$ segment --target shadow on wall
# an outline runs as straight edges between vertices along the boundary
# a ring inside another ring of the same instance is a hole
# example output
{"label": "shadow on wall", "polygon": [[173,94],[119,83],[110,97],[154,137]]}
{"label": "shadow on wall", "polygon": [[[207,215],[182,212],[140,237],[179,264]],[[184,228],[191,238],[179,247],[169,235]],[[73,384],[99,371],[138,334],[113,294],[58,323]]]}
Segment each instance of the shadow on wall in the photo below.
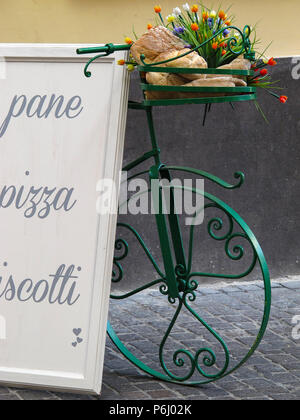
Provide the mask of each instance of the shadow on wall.
{"label": "shadow on wall", "polygon": [[[254,232],[263,249],[269,265],[272,278],[288,275],[300,274],[300,141],[300,121],[299,108],[300,86],[300,66],[290,58],[279,59],[279,65],[273,69],[275,80],[280,80],[289,101],[284,105],[263,91],[259,93],[259,102],[269,120],[267,125],[253,103],[243,103],[236,105],[234,112],[228,104],[214,105],[204,128],[202,127],[203,105],[197,105],[159,108],[154,111],[155,122],[160,146],[162,150],[162,161],[167,164],[184,165],[204,170],[214,174],[229,182],[234,182],[233,174],[237,171],[243,171],[247,178],[240,190],[227,191],[206,181],[205,189],[223,200],[239,213]],[[140,111],[129,110],[125,148],[125,164],[150,149],[144,113]],[[142,217],[126,216],[128,222],[133,224],[151,243],[151,249],[159,253],[158,240],[155,228],[144,221]],[[205,246],[201,247],[201,237],[199,237],[200,254],[198,258],[199,269],[205,260],[213,269],[224,268],[223,256],[218,252],[213,252]],[[129,97],[136,100],[140,98],[138,74],[134,73]],[[128,267],[127,286],[137,282],[136,268]],[[152,281],[151,266],[148,271],[144,267],[138,279]],[[143,265],[142,259],[135,263]],[[224,255],[224,249],[219,251]]]}

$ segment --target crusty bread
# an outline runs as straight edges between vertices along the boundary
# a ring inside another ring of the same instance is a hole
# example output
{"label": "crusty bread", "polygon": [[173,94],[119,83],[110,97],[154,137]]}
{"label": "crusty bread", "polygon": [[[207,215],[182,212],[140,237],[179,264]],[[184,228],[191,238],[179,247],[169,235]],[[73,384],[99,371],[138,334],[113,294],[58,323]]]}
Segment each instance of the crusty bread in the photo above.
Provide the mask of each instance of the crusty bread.
{"label": "crusty bread", "polygon": [[251,63],[249,60],[242,58],[237,58],[230,63],[231,64],[220,66],[219,69],[223,69],[240,70],[250,70],[251,68]]}
{"label": "crusty bread", "polygon": [[213,78],[201,80],[198,79],[184,85],[184,86],[199,87],[235,87],[235,84],[233,80],[230,76],[228,77],[224,76],[224,77]]}
{"label": "crusty bread", "polygon": [[[139,40],[135,42],[131,48],[131,53],[134,59],[141,64],[140,56],[144,54],[146,63],[151,64],[168,61],[158,66],[162,67],[197,68],[207,68],[207,63],[199,54],[185,47],[183,42],[169,30],[161,26],[159,26],[150,30],[142,36]],[[146,79],[149,84],[163,86],[191,86],[214,87],[224,87],[247,86],[243,76],[194,74],[187,74],[161,73],[151,72],[146,74]],[[145,96],[149,99],[193,98],[211,96],[225,96],[227,93],[197,92],[190,93],[186,92],[147,91]],[[231,63],[220,67],[220,69],[248,70],[252,67],[249,60],[238,58]]]}
{"label": "crusty bread", "polygon": [[[228,70],[250,70],[251,68],[251,63],[249,60],[241,58],[238,58],[234,60],[229,64],[218,67],[218,69],[223,70],[221,69]],[[211,78],[222,77],[222,75],[211,74],[206,76],[208,77],[206,78]],[[242,76],[236,75],[235,78],[245,80],[245,76]]]}
{"label": "crusty bread", "polygon": [[143,35],[135,42],[131,48],[131,53],[134,59],[140,64],[141,64],[140,56],[143,54],[147,63],[151,63],[155,61],[158,56],[163,53],[169,51],[177,50],[181,50],[185,47],[183,41],[176,36],[169,30],[162,26],[158,26],[153,28]]}
{"label": "crusty bread", "polygon": [[150,72],[146,74],[146,77],[147,83],[154,85],[174,86],[179,85],[184,85],[186,82],[186,80],[180,76],[181,75],[170,73]]}
{"label": "crusty bread", "polygon": [[[198,87],[235,87],[235,84],[231,77],[223,77],[221,78],[213,78],[201,80],[195,80],[189,83],[185,84],[185,86]],[[180,95],[181,98],[214,97],[225,96],[225,93],[203,92],[192,92],[194,93],[181,92]]]}
{"label": "crusty bread", "polygon": [[[186,48],[181,50],[175,50],[167,52],[161,54],[156,58],[155,63],[169,60],[176,59],[161,65],[162,67],[166,67],[193,68],[207,68],[207,64],[203,57],[199,56],[197,52],[190,52],[191,50]],[[203,79],[207,78],[205,74],[181,74],[182,77],[188,80]],[[181,58],[181,56],[189,52],[190,53]]]}
{"label": "crusty bread", "polygon": [[[233,78],[230,76],[219,77],[206,79],[198,79],[188,83],[182,84],[180,86],[191,87],[229,87],[233,88],[237,86],[246,86],[245,82],[239,79]],[[170,99],[211,97],[218,97],[228,95],[224,92],[220,93],[208,92],[188,92],[148,91],[146,94],[147,99]],[[153,78],[150,77],[151,84],[157,84],[155,78],[156,77],[158,81],[164,85],[180,85],[180,80],[173,78],[174,79],[168,78],[164,79],[157,76]],[[155,73],[158,74],[160,75],[162,73]]]}

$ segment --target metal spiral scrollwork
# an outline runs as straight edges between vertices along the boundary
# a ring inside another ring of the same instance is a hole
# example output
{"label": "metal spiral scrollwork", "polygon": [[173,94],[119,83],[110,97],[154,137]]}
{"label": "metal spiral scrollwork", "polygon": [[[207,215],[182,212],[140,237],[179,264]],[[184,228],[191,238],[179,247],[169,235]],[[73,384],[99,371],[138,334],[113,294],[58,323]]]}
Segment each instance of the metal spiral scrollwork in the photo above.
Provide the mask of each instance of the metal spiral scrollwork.
{"label": "metal spiral scrollwork", "polygon": [[[225,253],[232,261],[241,261],[245,254],[245,250],[243,246],[239,244],[234,245],[231,251],[230,247],[233,241],[238,238],[248,243],[253,254],[252,260],[248,268],[244,272],[237,274],[223,274],[215,273],[195,272],[191,272],[191,268],[193,255],[194,239],[194,234],[195,226],[191,225],[190,234],[189,259],[189,269],[190,271],[189,278],[198,276],[201,277],[210,277],[228,279],[240,279],[249,275],[255,267],[257,262],[257,255],[253,246],[253,244],[249,238],[245,233],[233,233],[234,227],[234,221],[232,216],[226,210],[214,203],[205,204],[205,209],[214,208],[223,212],[227,220],[228,224],[227,230],[224,227],[224,220],[220,217],[216,217],[209,220],[208,225],[208,234],[213,239],[220,242],[225,241]],[[224,234],[217,234],[224,230]]]}
{"label": "metal spiral scrollwork", "polygon": [[[159,352],[160,358],[160,363],[165,373],[173,380],[180,382],[185,382],[192,378],[196,370],[201,374],[201,376],[209,380],[213,380],[224,375],[228,368],[230,359],[229,351],[225,343],[222,339],[191,307],[188,302],[193,302],[196,300],[196,296],[195,292],[199,284],[194,280],[190,280],[187,285],[187,289],[179,299],[178,307],[167,331],[161,343]],[[173,354],[173,362],[176,368],[186,368],[186,361],[184,355],[189,360],[190,366],[186,374],[182,376],[173,374],[168,368],[164,359],[164,348],[183,307],[184,307],[208,330],[221,345],[224,351],[225,359],[223,367],[214,374],[208,374],[200,364],[200,357],[203,356],[202,363],[206,369],[216,366],[217,360],[216,354],[212,349],[207,347],[201,348],[193,355],[189,350],[181,349],[176,350]]]}
{"label": "metal spiral scrollwork", "polygon": [[[176,188],[188,189],[196,194],[202,194],[206,200],[203,205],[194,216],[196,220],[199,211],[217,211],[217,215],[208,219],[206,227],[206,232],[210,238],[224,246],[225,255],[234,263],[245,261],[248,267],[242,272],[237,274],[198,272],[192,270],[193,253],[194,247],[198,247],[198,239],[196,235],[197,225],[190,225],[188,248],[188,257],[186,262],[174,264],[174,273],[178,288],[178,295],[174,298],[174,288],[171,295],[170,279],[161,272],[145,244],[131,226],[126,226],[136,237],[161,278],[138,289],[138,292],[158,283],[160,293],[167,298],[169,303],[175,311],[159,346],[159,361],[162,372],[154,370],[136,358],[120,341],[113,331],[109,328],[109,333],[116,345],[131,362],[150,375],[165,381],[195,385],[210,383],[230,374],[244,364],[257,348],[265,332],[270,312],[270,282],[268,269],[260,247],[252,232],[238,214],[223,202],[210,194],[188,187],[173,186]],[[201,295],[200,279],[207,277],[235,280],[247,277],[253,270],[259,263],[263,276],[265,291],[265,302],[263,318],[259,332],[252,346],[246,355],[235,365],[231,361],[229,349],[225,342],[216,330],[204,320],[194,308],[198,291]],[[204,345],[197,349],[178,348],[169,352],[168,343],[174,343],[171,339],[182,311],[187,311],[194,320],[198,322],[200,328],[210,334],[215,345]],[[114,261],[117,263],[127,256],[129,250],[121,240],[115,248],[122,254]],[[243,174],[237,172],[235,176],[242,183],[244,179]],[[232,187],[224,182],[224,188]],[[192,172],[189,168],[187,172]]]}
{"label": "metal spiral scrollwork", "polygon": [[[168,288],[165,281],[165,276],[159,267],[156,261],[150,251],[141,237],[138,233],[133,227],[128,224],[124,223],[119,223],[117,227],[122,227],[132,233],[137,240],[149,261],[150,261],[160,278],[130,292],[120,296],[112,295],[111,296],[112,299],[118,299],[118,300],[127,298],[131,296],[158,284],[162,282],[162,292],[166,286],[166,296],[168,293]],[[115,250],[121,255],[115,255],[114,260],[114,266],[117,268],[113,270],[112,277],[112,283],[118,283],[123,280],[124,276],[124,272],[123,267],[120,262],[121,261],[125,260],[129,253],[129,245],[124,239],[120,238],[115,241]]]}
{"label": "metal spiral scrollwork", "polygon": [[[219,236],[213,231],[217,231],[217,232],[222,230],[224,224],[222,219],[218,217],[216,218],[211,219],[208,224],[208,232],[211,238],[218,241],[222,241],[226,239],[232,234],[234,226],[232,219],[227,214],[227,216],[229,223],[229,230],[223,236]],[[206,209],[210,207],[216,207],[213,205],[208,205],[207,204]]]}
{"label": "metal spiral scrollwork", "polygon": [[124,273],[122,265],[121,266],[120,261],[124,260],[127,256],[129,251],[129,247],[127,242],[126,241],[122,239],[118,239],[115,243],[115,250],[119,252],[123,250],[123,253],[117,257],[116,255],[114,258],[114,265],[117,267],[117,271],[113,269],[112,277],[112,281],[113,283],[117,283],[121,281],[123,279]]}

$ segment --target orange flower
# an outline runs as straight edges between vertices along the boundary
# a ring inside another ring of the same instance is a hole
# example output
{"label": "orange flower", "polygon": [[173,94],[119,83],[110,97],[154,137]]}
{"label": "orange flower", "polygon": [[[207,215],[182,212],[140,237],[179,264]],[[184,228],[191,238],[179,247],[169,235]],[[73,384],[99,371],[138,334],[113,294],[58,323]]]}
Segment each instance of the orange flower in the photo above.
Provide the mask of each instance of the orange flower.
{"label": "orange flower", "polygon": [[147,27],[148,30],[151,30],[153,28],[152,24],[148,24]]}
{"label": "orange flower", "polygon": [[260,75],[262,76],[266,76],[268,74],[268,70],[267,69],[263,69],[260,71]]}
{"label": "orange flower", "polygon": [[119,60],[118,63],[118,65],[122,66],[125,65],[126,61],[125,63],[125,60]]}
{"label": "orange flower", "polygon": [[229,20],[224,23],[228,26],[232,25],[231,24],[231,20],[230,22]]}
{"label": "orange flower", "polygon": [[131,38],[127,37],[125,39],[126,44],[130,45],[134,43],[133,42]]}
{"label": "orange flower", "polygon": [[215,42],[212,44],[212,48],[215,50],[219,49],[218,48],[218,44],[219,43]]}
{"label": "orange flower", "polygon": [[224,48],[225,44],[224,42],[223,42],[218,45],[222,48]]}
{"label": "orange flower", "polygon": [[219,14],[219,18],[223,20],[227,19],[226,18],[226,15],[224,11],[222,10],[220,10]]}
{"label": "orange flower", "polygon": [[193,23],[191,26],[191,29],[196,32],[197,31],[199,30],[199,27],[197,23]]}
{"label": "orange flower", "polygon": [[288,98],[287,96],[282,95],[282,97],[281,95],[279,99],[280,101],[280,102],[284,104],[285,103],[287,102]]}
{"label": "orange flower", "polygon": [[268,64],[271,66],[275,66],[277,63],[274,59],[273,57],[269,59]]}
{"label": "orange flower", "polygon": [[160,14],[162,10],[161,6],[158,5],[154,7],[155,12],[159,14],[159,12]]}
{"label": "orange flower", "polygon": [[223,57],[226,53],[226,50],[222,50],[222,55]]}
{"label": "orange flower", "polygon": [[199,5],[193,5],[191,9],[191,10],[193,13],[197,13],[199,9],[198,6]]}
{"label": "orange flower", "polygon": [[204,21],[208,19],[209,17],[209,16],[208,12],[203,12],[202,17],[203,15],[203,19]]}

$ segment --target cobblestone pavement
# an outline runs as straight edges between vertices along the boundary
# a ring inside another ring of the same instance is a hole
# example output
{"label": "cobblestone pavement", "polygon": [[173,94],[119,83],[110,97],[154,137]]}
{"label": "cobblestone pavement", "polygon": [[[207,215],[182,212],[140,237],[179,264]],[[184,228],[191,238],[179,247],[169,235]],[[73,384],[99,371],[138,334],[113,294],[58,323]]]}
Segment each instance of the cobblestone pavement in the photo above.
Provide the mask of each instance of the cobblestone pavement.
{"label": "cobblestone pavement", "polygon": [[[0,388],[0,400],[44,400],[98,399],[107,400],[162,400],[166,399],[179,400],[227,399],[232,400],[248,399],[289,400],[300,399],[300,341],[292,333],[296,315],[300,316],[300,279],[288,279],[273,283],[273,301],[271,318],[268,330],[260,347],[248,362],[233,374],[217,382],[199,387],[185,387],[154,380],[138,371],[121,356],[111,343],[107,341],[103,390],[101,398],[50,392],[16,389]],[[247,351],[253,342],[261,316],[264,294],[260,283],[244,284],[240,283],[225,287],[207,287],[201,290],[198,306],[199,312],[222,336],[228,344],[233,361],[238,361]],[[120,337],[137,356],[154,367],[157,362],[157,347],[174,311],[173,307],[166,303],[166,298],[154,290],[127,300],[114,302],[111,306],[111,317],[116,331],[120,333]],[[178,320],[166,351],[166,359],[172,361],[173,352],[180,348],[190,348],[195,351],[205,342],[210,340],[199,327],[199,323],[186,313]],[[216,350],[217,361],[222,357],[221,351]]]}

